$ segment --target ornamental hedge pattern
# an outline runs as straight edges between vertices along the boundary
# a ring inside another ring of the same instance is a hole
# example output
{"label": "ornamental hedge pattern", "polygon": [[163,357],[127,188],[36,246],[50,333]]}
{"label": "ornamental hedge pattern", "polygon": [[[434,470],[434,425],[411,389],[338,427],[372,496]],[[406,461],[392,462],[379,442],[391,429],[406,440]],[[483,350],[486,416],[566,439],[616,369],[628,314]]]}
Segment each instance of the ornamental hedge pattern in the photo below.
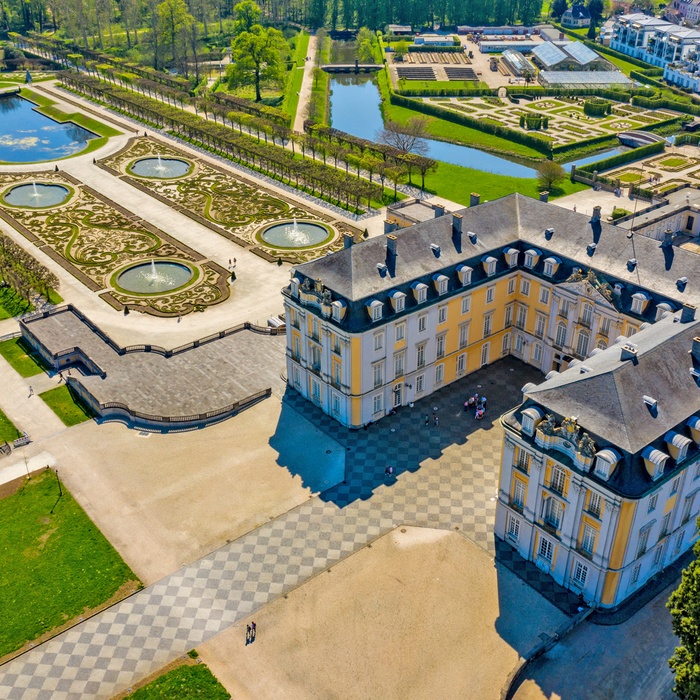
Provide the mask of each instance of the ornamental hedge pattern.
{"label": "ornamental hedge pattern", "polygon": [[[128,212],[85,185],[65,177],[60,173],[5,173],[0,176],[0,194],[14,186],[29,183],[34,178],[48,183],[61,185],[73,191],[72,197],[54,208],[38,209],[7,207],[0,198],[0,214],[7,221],[93,291],[110,288],[110,277],[119,269],[130,264],[164,258],[184,261],[192,265],[203,260],[202,256],[153,226],[136,219]],[[122,304],[136,310],[159,315],[172,315],[185,314],[223,301],[230,295],[225,278],[225,271],[204,267],[195,284],[175,294],[147,296],[111,293]]]}

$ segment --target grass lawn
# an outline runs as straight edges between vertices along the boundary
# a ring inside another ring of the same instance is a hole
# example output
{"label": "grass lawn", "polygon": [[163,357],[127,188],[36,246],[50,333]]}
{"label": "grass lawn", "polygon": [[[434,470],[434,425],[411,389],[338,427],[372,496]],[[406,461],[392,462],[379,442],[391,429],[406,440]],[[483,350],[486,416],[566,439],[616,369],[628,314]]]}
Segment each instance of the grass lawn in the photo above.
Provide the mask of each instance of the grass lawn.
{"label": "grass lawn", "polygon": [[39,394],[40,398],[52,409],[65,425],[69,427],[86,421],[92,419],[92,414],[89,409],[85,406],[77,399],[66,385],[61,385],[55,388]]}
{"label": "grass lawn", "polygon": [[0,320],[13,317],[31,311],[32,307],[31,303],[19,296],[13,288],[9,287],[0,288]]}
{"label": "grass lawn", "polygon": [[44,371],[44,366],[32,356],[29,355],[30,348],[19,338],[14,338],[0,343],[0,354],[22,377],[26,378],[40,374]]}
{"label": "grass lawn", "polygon": [[620,181],[624,183],[634,183],[638,182],[643,179],[642,175],[638,173],[623,173],[619,178]]}
{"label": "grass lawn", "polygon": [[0,443],[11,442],[15,439],[21,436],[20,432],[8,417],[0,409]]}
{"label": "grass lawn", "polygon": [[[426,190],[455,202],[468,206],[471,191],[481,194],[481,201],[492,200],[517,192],[538,199],[540,189],[535,178],[522,178],[499,175],[441,162],[436,171],[426,176]],[[580,183],[572,183],[568,178],[550,192],[551,199],[587,189],[587,186]]]}
{"label": "grass lawn", "polygon": [[134,574],[90,519],[63,486],[63,494],[60,498],[56,474],[50,470],[32,477],[14,494],[0,501],[0,549],[3,553],[3,565],[0,569],[0,657],[19,649],[27,642],[35,639],[109,600],[128,582],[140,585]]}
{"label": "grass lawn", "polygon": [[203,663],[196,665],[183,665],[169,671],[127,697],[134,700],[192,700],[196,699],[207,700],[229,700],[230,694]]}
{"label": "grass lawn", "polygon": [[496,152],[507,153],[527,158],[540,159],[544,158],[543,154],[528,146],[521,144],[465,126],[426,115],[410,109],[385,102],[384,107],[387,116],[392,120],[403,124],[413,117],[426,117],[428,121],[427,131],[436,138]]}
{"label": "grass lawn", "polygon": [[659,162],[659,165],[670,168],[678,168],[687,164],[690,164],[688,160],[682,157],[670,157]]}

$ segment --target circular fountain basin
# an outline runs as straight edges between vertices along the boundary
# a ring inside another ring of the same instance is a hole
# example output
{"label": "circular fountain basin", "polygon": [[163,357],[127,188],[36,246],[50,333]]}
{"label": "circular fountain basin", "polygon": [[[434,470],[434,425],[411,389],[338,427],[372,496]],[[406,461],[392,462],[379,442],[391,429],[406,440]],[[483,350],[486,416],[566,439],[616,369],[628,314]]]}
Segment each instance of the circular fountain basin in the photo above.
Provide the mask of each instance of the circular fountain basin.
{"label": "circular fountain basin", "polygon": [[192,165],[187,161],[174,158],[156,158],[150,157],[137,160],[129,168],[130,172],[141,177],[165,179],[172,179],[182,177],[190,172]]}
{"label": "circular fountain basin", "polygon": [[153,262],[140,263],[126,269],[117,276],[116,281],[117,285],[127,291],[140,294],[156,294],[171,291],[187,284],[194,276],[193,270],[185,264],[167,261],[155,261]]}
{"label": "circular fountain basin", "polygon": [[33,183],[31,184],[24,184],[13,187],[3,194],[3,199],[5,203],[15,207],[44,208],[56,206],[62,203],[69,197],[70,193],[68,188],[60,185],[52,184]]}
{"label": "circular fountain basin", "polygon": [[269,246],[279,248],[305,248],[320,245],[331,239],[333,235],[326,227],[316,223],[287,221],[267,227],[260,235],[261,240]]}

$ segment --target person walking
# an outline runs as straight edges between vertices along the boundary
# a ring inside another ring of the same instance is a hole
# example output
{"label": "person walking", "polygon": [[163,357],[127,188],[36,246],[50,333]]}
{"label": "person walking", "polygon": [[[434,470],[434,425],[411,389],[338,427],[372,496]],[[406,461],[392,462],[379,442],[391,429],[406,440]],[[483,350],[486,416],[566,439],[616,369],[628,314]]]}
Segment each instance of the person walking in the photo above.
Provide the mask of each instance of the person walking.
{"label": "person walking", "polygon": [[437,414],[433,414],[433,423],[434,427],[438,427],[439,420]]}
{"label": "person walking", "polygon": [[29,386],[29,397],[32,397],[34,395],[34,391],[32,386]]}
{"label": "person walking", "polygon": [[250,625],[246,625],[246,647],[251,641],[251,634],[252,630]]}
{"label": "person walking", "polygon": [[257,633],[257,627],[255,622],[251,620],[251,643],[255,641]]}
{"label": "person walking", "polygon": [[425,425],[428,426],[429,424],[429,415],[427,414],[425,414]]}

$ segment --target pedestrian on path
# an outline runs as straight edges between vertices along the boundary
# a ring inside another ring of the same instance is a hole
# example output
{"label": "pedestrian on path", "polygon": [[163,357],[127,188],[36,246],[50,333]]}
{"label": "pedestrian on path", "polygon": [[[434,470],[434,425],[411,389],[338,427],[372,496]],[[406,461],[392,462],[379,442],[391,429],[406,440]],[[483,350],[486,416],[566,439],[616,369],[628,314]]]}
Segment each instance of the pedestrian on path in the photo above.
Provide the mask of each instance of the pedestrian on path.
{"label": "pedestrian on path", "polygon": [[34,395],[34,391],[32,386],[29,386],[29,397],[32,397]]}
{"label": "pedestrian on path", "polygon": [[427,414],[425,414],[425,425],[428,426],[429,424],[429,415]]}
{"label": "pedestrian on path", "polygon": [[434,427],[438,428],[439,420],[437,414],[433,414],[433,423]]}
{"label": "pedestrian on path", "polygon": [[251,643],[255,641],[257,632],[257,627],[255,622],[251,620]]}
{"label": "pedestrian on path", "polygon": [[237,260],[234,256],[233,261],[233,266],[235,269],[237,262]]}
{"label": "pedestrian on path", "polygon": [[252,629],[250,625],[246,625],[246,646],[251,643],[251,639]]}

